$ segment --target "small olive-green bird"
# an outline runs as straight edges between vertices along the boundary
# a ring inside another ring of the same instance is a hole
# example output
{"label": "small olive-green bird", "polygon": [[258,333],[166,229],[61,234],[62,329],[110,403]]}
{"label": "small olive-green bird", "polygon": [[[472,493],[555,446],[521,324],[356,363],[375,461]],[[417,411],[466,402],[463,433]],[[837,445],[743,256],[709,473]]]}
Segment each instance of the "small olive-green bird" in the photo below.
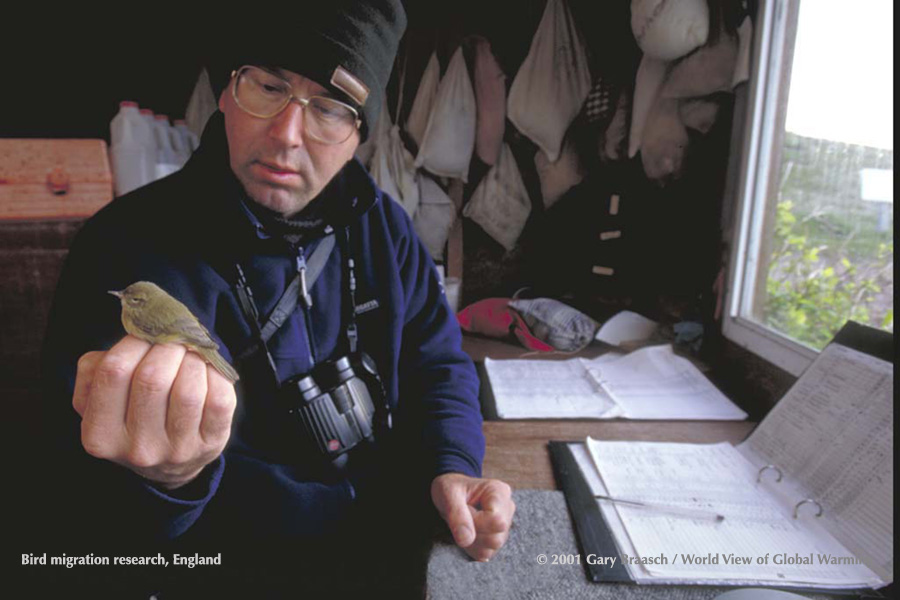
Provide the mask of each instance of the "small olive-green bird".
{"label": "small olive-green bird", "polygon": [[140,281],[130,285],[123,290],[108,292],[120,299],[122,307],[122,322],[127,333],[153,344],[172,343],[182,344],[190,350],[195,352],[233,383],[239,379],[237,372],[218,352],[219,346],[211,337],[208,331],[190,311],[187,307],[154,283],[146,281]]}

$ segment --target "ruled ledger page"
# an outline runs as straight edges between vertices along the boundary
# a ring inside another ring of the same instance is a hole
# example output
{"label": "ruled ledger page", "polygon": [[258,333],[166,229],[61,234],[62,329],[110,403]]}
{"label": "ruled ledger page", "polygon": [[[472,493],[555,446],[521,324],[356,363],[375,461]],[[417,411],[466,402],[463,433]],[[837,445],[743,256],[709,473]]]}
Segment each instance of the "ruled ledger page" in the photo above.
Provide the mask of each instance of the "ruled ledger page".
{"label": "ruled ledger page", "polygon": [[583,418],[614,418],[622,415],[622,410],[602,389],[591,373],[599,365],[616,359],[621,355],[614,353],[608,353],[591,360],[580,358],[565,360],[529,360],[523,359],[503,360],[485,359],[484,363],[494,397],[498,416],[503,419],[526,419],[545,418],[560,419]]}
{"label": "ruled ledger page", "polygon": [[600,386],[622,409],[625,418],[636,419],[736,420],[746,419],[747,414],[723,394],[688,360],[675,354],[671,345],[657,345],[634,351],[616,360],[599,365],[592,372]]}
{"label": "ruled ledger page", "polygon": [[814,498],[823,508],[822,520],[835,537],[864,561],[885,581],[893,580],[893,364],[838,344],[832,343],[827,347],[738,449],[753,463],[776,465],[801,498]]}
{"label": "ruled ledger page", "polygon": [[487,357],[484,362],[499,417],[505,419],[548,418],[600,418],[714,420],[743,420],[748,415],[726,397],[688,360],[675,354],[670,346],[655,346],[637,350],[626,355],[608,353],[593,359],[575,358],[567,360],[493,360]]}
{"label": "ruled ledger page", "polygon": [[706,445],[641,442],[605,442],[587,439],[587,446],[604,486],[613,497],[712,511],[724,515],[723,521],[696,519],[615,503],[614,507],[636,556],[631,558],[640,568],[629,566],[636,580],[650,580],[742,584],[766,583],[786,586],[863,587],[884,584],[864,565],[854,559],[853,554],[808,517],[792,519],[791,509],[755,482],[757,468],[728,443]]}

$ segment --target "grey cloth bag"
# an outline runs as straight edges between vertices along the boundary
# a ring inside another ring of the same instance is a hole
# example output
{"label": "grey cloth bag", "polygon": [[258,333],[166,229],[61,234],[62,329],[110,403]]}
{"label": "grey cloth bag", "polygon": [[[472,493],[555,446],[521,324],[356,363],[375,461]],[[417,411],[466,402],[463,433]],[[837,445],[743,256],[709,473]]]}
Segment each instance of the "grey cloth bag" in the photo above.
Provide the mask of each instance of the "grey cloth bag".
{"label": "grey cloth bag", "polygon": [[601,325],[585,314],[559,301],[547,297],[527,300],[511,300],[508,305],[522,316],[534,336],[560,351],[572,352],[580,350],[589,345]]}

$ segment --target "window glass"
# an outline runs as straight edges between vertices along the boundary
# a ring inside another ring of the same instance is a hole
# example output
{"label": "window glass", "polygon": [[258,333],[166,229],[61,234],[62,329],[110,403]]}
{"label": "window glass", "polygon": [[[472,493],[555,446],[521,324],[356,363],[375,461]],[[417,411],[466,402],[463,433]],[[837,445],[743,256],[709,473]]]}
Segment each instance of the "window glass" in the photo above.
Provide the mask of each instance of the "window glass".
{"label": "window glass", "polygon": [[784,93],[768,157],[769,171],[764,201],[756,210],[765,210],[756,270],[748,312],[752,319],[814,349],[821,349],[848,319],[893,332],[893,8],[891,0],[865,0],[851,5],[838,0],[807,0],[801,3],[792,53],[786,52],[780,75]]}

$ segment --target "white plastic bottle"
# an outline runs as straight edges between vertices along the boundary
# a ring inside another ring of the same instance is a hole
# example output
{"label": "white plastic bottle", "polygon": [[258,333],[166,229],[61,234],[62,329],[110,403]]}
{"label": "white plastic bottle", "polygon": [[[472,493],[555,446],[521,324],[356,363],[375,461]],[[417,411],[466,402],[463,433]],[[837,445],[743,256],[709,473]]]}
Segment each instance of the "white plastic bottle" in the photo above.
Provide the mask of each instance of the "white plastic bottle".
{"label": "white plastic bottle", "polygon": [[190,152],[181,134],[174,125],[169,125],[167,123],[166,127],[171,146],[174,152],[174,156],[179,169],[184,166],[190,156]]}
{"label": "white plastic bottle", "polygon": [[147,142],[152,139],[152,133],[146,122],[141,116],[137,102],[121,101],[119,110],[110,123],[110,161],[114,178],[114,189],[116,196],[121,196],[147,183],[152,180],[152,172],[149,168],[152,157],[147,150]]}
{"label": "white plastic bottle", "polygon": [[156,166],[156,178],[158,179],[166,176],[180,169],[180,164],[171,140],[169,133],[170,126],[167,115],[158,114],[154,116],[155,122],[155,137],[157,145]]}
{"label": "white plastic bottle", "polygon": [[147,159],[147,166],[148,178],[146,183],[152,182],[158,178],[156,165],[157,163],[158,145],[156,139],[157,137],[155,132],[156,128],[153,110],[142,108],[139,112],[144,121],[147,125],[147,131],[150,133],[146,141]]}
{"label": "white plastic bottle", "polygon": [[185,119],[179,119],[174,122],[175,128],[179,133],[183,139],[189,155],[195,151],[199,145],[199,140],[196,134],[193,133],[188,127]]}

